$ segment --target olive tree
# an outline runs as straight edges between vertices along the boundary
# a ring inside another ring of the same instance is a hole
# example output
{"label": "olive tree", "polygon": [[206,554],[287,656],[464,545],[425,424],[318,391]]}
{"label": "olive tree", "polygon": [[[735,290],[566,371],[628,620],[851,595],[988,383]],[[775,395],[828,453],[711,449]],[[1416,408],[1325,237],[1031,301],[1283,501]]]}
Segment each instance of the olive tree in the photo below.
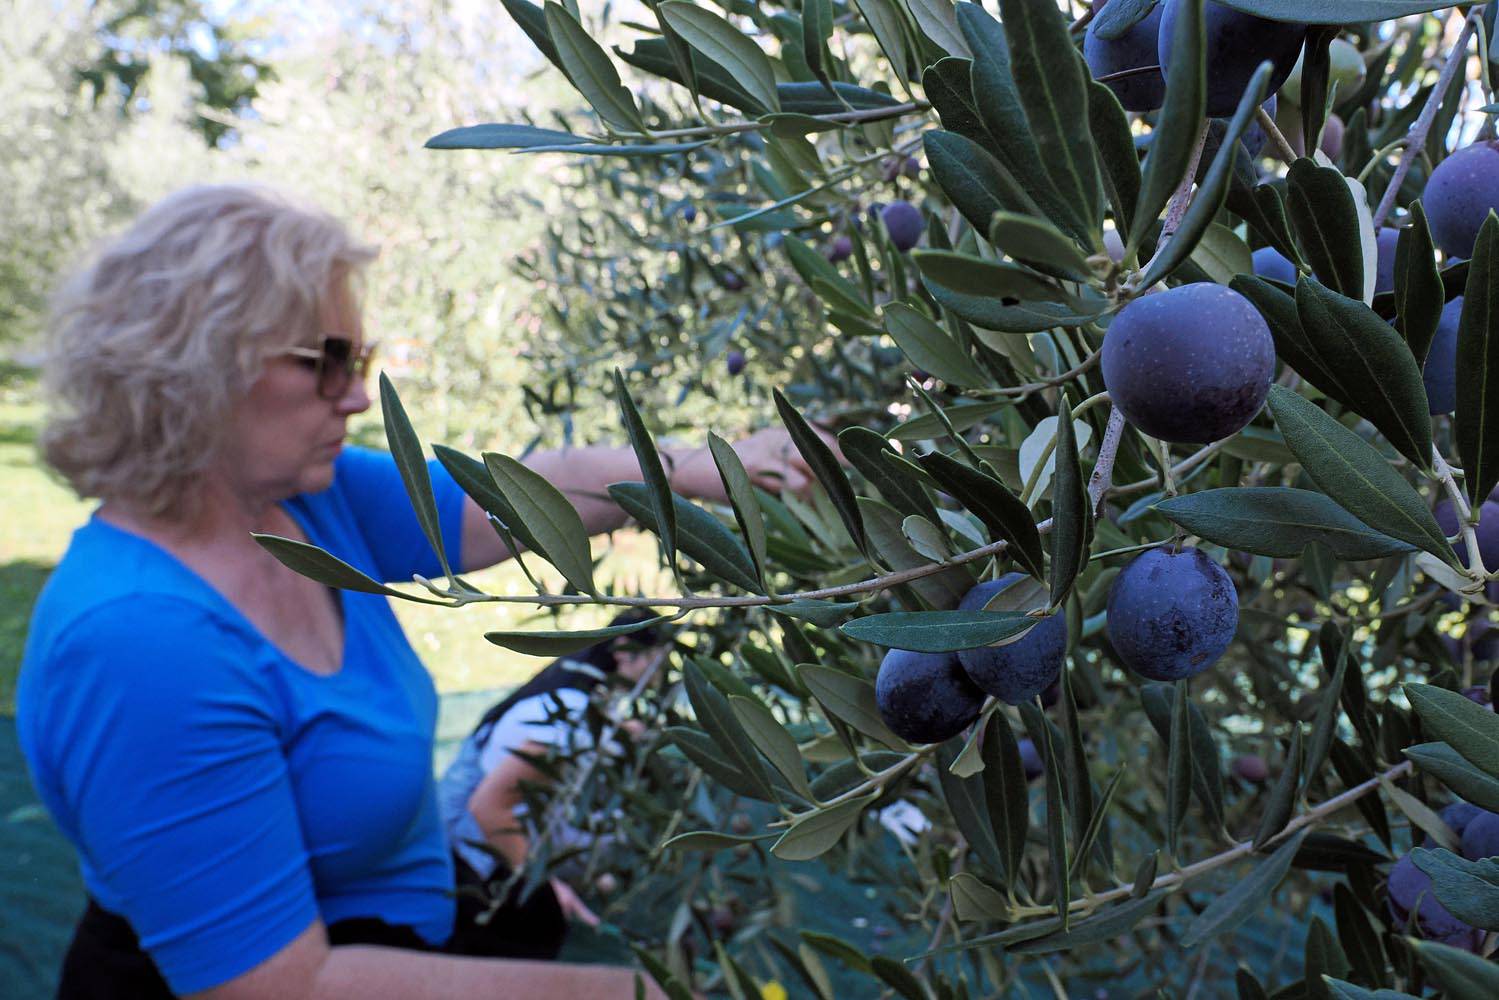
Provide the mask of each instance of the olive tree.
{"label": "olive tree", "polygon": [[[523,268],[550,289],[552,334],[615,370],[605,386],[581,364],[575,378],[612,396],[643,475],[609,492],[660,544],[678,591],[622,596],[596,587],[580,520],[564,497],[506,455],[435,451],[508,541],[567,580],[565,592],[490,596],[451,574],[415,597],[435,603],[646,606],[678,639],[657,692],[642,684],[594,722],[601,744],[630,715],[655,723],[647,742],[561,767],[561,791],[547,798],[531,877],[571,859],[553,829],[584,822],[616,834],[584,871],[671,921],[629,920],[641,961],[676,996],[692,988],[753,997],[770,980],[829,996],[833,974],[907,997],[1001,995],[1026,985],[1079,996],[1092,984],[1246,996],[1499,995],[1489,932],[1499,930],[1499,840],[1483,832],[1499,802],[1499,718],[1491,711],[1499,400],[1499,168],[1489,67],[1494,20],[1484,7],[1451,11],[1435,0],[1120,0],[1062,10],[1055,1],[647,2],[636,20],[611,23],[576,4],[502,3],[591,114],[586,118],[457,126],[428,140],[430,150],[493,149],[574,165],[567,184],[592,183],[605,208],[561,223]],[[780,421],[818,480],[810,499],[755,490],[721,435],[705,433],[730,503],[716,510],[673,496],[651,429],[686,432],[673,407],[730,388]],[[875,885],[912,945],[893,955],[776,918],[788,867],[816,876],[829,864]],[[385,427],[434,546],[441,546],[416,432],[384,382]],[[556,656],[639,626],[488,634],[499,646]],[[395,595],[316,549],[267,537],[263,544],[303,573]],[[710,903],[726,880],[753,887],[753,919],[727,919]],[[1268,926],[1301,961],[1253,947]]]}

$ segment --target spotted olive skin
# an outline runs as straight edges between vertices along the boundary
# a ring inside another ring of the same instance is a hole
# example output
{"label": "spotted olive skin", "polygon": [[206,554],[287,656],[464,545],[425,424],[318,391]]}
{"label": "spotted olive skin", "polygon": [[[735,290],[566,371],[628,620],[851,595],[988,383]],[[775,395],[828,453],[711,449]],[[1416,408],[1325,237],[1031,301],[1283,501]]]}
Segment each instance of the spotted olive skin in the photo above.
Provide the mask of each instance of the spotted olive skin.
{"label": "spotted olive skin", "polygon": [[906,252],[917,245],[925,228],[925,222],[919,209],[908,201],[897,201],[883,207],[880,216],[892,243],[899,251]]}
{"label": "spotted olive skin", "polygon": [[1422,377],[1429,405],[1431,415],[1450,413],[1455,409],[1456,391],[1456,360],[1458,331],[1464,297],[1460,295],[1444,305],[1422,369]]}
{"label": "spotted olive skin", "polygon": [[[975,685],[985,692],[1013,706],[1031,701],[1059,679],[1066,654],[1068,634],[1064,615],[1056,614],[1041,620],[1018,640],[998,647],[982,647],[957,652],[959,662]],[[983,608],[995,595],[1023,579],[1023,574],[1013,571],[996,580],[982,583],[971,589],[959,603],[959,610],[978,610]]]}
{"label": "spotted olive skin", "polygon": [[[1095,79],[1132,70],[1143,70],[1122,78],[1103,83],[1116,95],[1125,111],[1145,112],[1161,108],[1165,97],[1165,81],[1158,66],[1158,36],[1164,4],[1157,4],[1149,14],[1116,39],[1104,39],[1096,34],[1097,19],[1091,20],[1084,35],[1083,54],[1091,74]],[[1102,3],[1095,10],[1102,11]]]}
{"label": "spotted olive skin", "polygon": [[876,704],[882,718],[893,732],[909,742],[919,744],[942,742],[962,731],[978,718],[985,699],[984,693],[971,682],[953,653],[933,654],[891,649],[882,660],[875,683]]}
{"label": "spotted olive skin", "polygon": [[[1210,0],[1206,1],[1203,11],[1206,44],[1207,86],[1207,116],[1226,117],[1233,114],[1255,71],[1263,60],[1272,61],[1273,67],[1266,93],[1275,93],[1288,78],[1298,59],[1306,32],[1306,24],[1276,22],[1241,12]],[[1165,0],[1160,6],[1164,8],[1158,32],[1158,60],[1163,75],[1169,75],[1173,38],[1182,0]]]}
{"label": "spotted olive skin", "polygon": [[1133,671],[1154,681],[1171,682],[1194,676],[1212,666],[1232,642],[1238,623],[1238,596],[1229,575],[1198,548],[1186,546],[1174,552],[1167,548],[1152,549],[1139,555],[1121,571],[1110,588],[1107,609],[1107,634],[1120,660]]}
{"label": "spotted olive skin", "polygon": [[1471,258],[1478,231],[1491,210],[1499,210],[1499,139],[1472,144],[1457,151],[1440,162],[1430,175],[1422,196],[1432,236],[1435,242],[1449,258]]}
{"label": "spotted olive skin", "polygon": [[1133,300],[1116,315],[1105,337],[1101,356],[1103,379],[1113,401],[1133,427],[1167,442],[1206,444],[1234,435],[1254,418],[1267,398],[1275,364],[1275,348],[1269,328],[1255,307],[1242,295],[1224,286],[1205,282],[1180,286]]}

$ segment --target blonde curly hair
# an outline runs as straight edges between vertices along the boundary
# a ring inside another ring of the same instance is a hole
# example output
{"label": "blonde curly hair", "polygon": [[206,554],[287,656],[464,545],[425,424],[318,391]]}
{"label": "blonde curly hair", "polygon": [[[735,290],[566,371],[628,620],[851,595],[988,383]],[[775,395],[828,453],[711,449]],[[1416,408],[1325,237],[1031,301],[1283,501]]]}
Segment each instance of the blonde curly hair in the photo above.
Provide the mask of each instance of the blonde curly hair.
{"label": "blonde curly hair", "polygon": [[49,410],[39,441],[42,457],[80,496],[125,501],[153,517],[186,518],[195,515],[191,484],[212,463],[234,406],[244,397],[270,357],[292,346],[316,342],[324,301],[377,255],[373,247],[357,242],[339,220],[266,189],[243,185],[200,185],[177,191],[146,211],[124,233],[100,245],[64,283],[53,300],[41,375]]}

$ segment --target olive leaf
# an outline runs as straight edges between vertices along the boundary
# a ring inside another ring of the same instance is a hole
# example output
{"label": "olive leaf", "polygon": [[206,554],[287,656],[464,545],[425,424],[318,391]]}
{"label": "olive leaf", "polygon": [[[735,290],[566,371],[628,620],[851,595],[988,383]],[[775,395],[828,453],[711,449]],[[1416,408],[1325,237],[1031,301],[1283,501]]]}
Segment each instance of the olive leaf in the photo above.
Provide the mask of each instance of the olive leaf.
{"label": "olive leaf", "polygon": [[1455,566],[1457,556],[1428,508],[1413,487],[1368,443],[1305,398],[1282,386],[1272,385],[1267,403],[1286,441],[1309,476],[1323,492],[1364,523],[1388,535],[1407,542]]}

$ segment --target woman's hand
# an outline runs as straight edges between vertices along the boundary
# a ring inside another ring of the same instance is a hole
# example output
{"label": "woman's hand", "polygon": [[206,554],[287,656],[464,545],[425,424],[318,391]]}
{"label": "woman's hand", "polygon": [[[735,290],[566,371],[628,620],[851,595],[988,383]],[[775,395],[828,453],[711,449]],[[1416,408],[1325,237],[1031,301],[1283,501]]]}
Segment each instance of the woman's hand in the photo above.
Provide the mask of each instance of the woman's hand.
{"label": "woman's hand", "polygon": [[[767,427],[732,445],[752,483],[772,493],[790,492],[805,498],[815,478],[787,432],[783,427]],[[714,502],[727,502],[727,495],[709,449],[705,447],[689,452],[674,452],[676,462],[672,476],[672,489],[681,494]],[[844,459],[833,434],[813,426],[841,463]]]}
{"label": "woman's hand", "polygon": [[564,916],[570,920],[575,920],[593,928],[598,927],[601,921],[578,896],[571,886],[560,879],[552,878],[550,883]]}

